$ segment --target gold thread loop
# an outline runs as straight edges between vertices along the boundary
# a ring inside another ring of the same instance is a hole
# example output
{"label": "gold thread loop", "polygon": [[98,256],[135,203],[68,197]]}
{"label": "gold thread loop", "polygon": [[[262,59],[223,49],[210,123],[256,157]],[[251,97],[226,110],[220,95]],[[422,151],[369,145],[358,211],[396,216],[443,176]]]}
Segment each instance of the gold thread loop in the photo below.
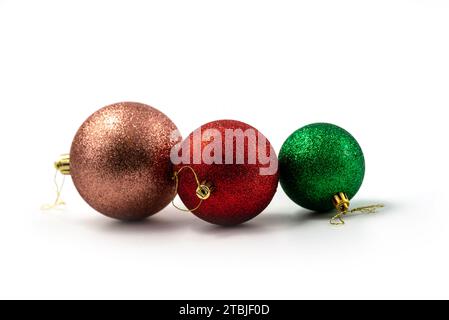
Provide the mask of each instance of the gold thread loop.
{"label": "gold thread loop", "polygon": [[345,193],[341,192],[336,194],[333,199],[333,203],[338,212],[337,214],[330,219],[330,225],[344,225],[345,223],[343,217],[349,214],[355,213],[357,212],[369,214],[374,213],[379,209],[385,206],[382,204],[378,204],[360,207],[349,210],[349,206],[350,204],[348,196]]}
{"label": "gold thread loop", "polygon": [[373,205],[360,207],[350,210],[350,213],[359,212],[369,214],[377,212],[377,208],[378,209],[386,207],[382,204],[377,204]]}
{"label": "gold thread loop", "polygon": [[333,225],[344,225],[345,223],[343,216],[347,214],[347,212],[340,212],[334,216],[330,219],[330,224]]}
{"label": "gold thread loop", "polygon": [[67,204],[61,199],[61,195],[62,191],[65,181],[65,175],[61,174],[62,178],[62,180],[60,184],[58,181],[58,173],[61,172],[57,169],[56,169],[54,177],[54,182],[56,189],[56,198],[53,204],[46,204],[42,206],[41,205],[41,210],[48,210],[55,209],[61,207],[63,207]]}
{"label": "gold thread loop", "polygon": [[213,189],[208,182],[204,181],[200,183],[198,176],[194,169],[190,166],[185,166],[176,171],[175,171],[172,179],[175,180],[175,196],[177,195],[179,186],[179,174],[185,169],[189,169],[193,173],[196,184],[197,184],[196,193],[197,196],[200,200],[198,204],[195,208],[191,209],[185,209],[181,208],[175,204],[174,199],[172,201],[172,205],[177,209],[184,212],[191,212],[195,211],[200,208],[204,200],[207,200],[210,196]]}

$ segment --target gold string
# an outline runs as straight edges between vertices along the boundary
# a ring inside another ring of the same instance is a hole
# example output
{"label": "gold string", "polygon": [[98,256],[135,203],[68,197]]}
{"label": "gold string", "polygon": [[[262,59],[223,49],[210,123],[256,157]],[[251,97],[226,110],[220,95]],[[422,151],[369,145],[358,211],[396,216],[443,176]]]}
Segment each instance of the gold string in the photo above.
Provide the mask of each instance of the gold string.
{"label": "gold string", "polygon": [[355,213],[357,212],[369,214],[377,212],[377,209],[383,208],[385,206],[382,204],[374,204],[376,205],[372,205],[360,207],[349,210],[343,210],[330,219],[330,224],[335,225],[344,225],[345,223],[343,217],[349,214]]}
{"label": "gold string", "polygon": [[[193,168],[189,166],[184,166],[179,169],[179,170],[174,172],[174,175],[172,179],[176,180],[175,181],[175,196],[177,195],[179,186],[179,174],[185,169],[189,169],[193,174],[198,188],[202,188],[202,184],[200,182],[197,174]],[[192,209],[185,209],[181,208],[175,204],[174,199],[172,201],[172,205],[177,209],[184,212],[192,212],[198,210],[201,205],[203,201],[203,199],[201,199],[196,207]]]}
{"label": "gold string", "polygon": [[65,206],[67,204],[61,199],[61,195],[62,191],[65,181],[65,175],[62,175],[62,180],[60,184],[58,182],[58,175],[59,171],[57,169],[55,172],[54,178],[54,182],[56,189],[56,198],[53,204],[46,204],[41,206],[41,210],[47,210],[56,209],[56,208]]}

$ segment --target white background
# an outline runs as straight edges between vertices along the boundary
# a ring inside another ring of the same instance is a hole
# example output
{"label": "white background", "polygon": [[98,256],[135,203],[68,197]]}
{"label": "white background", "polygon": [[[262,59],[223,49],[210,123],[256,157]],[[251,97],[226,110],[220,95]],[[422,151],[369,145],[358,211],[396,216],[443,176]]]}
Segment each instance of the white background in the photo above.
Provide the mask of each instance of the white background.
{"label": "white background", "polygon": [[[449,2],[444,0],[308,1],[196,1],[0,1],[0,201],[0,298],[221,298],[225,299],[374,298],[449,298],[449,221],[447,189],[447,109],[449,105]],[[295,206],[280,189],[266,212],[247,224],[230,230],[217,227],[169,207],[141,224],[126,224],[110,220],[93,211],[78,195],[69,177],[62,195],[69,205],[65,211],[40,212],[40,205],[53,200],[52,163],[59,154],[68,151],[77,128],[92,113],[106,104],[122,101],[140,101],[158,108],[170,116],[185,136],[203,123],[222,118],[231,118],[247,122],[264,132],[277,151],[291,132],[311,122],[324,121],[340,125],[355,135],[365,152],[367,167],[365,183],[354,201],[354,206],[383,202],[387,207],[377,214],[351,216],[344,227],[331,227],[326,220]]]}

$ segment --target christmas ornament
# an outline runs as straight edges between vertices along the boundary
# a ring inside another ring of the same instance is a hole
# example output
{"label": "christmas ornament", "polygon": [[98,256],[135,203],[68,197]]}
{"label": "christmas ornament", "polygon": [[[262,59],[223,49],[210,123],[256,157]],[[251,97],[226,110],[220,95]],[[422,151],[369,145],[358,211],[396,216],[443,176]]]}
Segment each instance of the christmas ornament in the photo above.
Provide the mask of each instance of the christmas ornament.
{"label": "christmas ornament", "polygon": [[253,218],[262,212],[271,201],[276,191],[279,177],[276,153],[267,140],[259,131],[247,124],[233,120],[220,120],[208,123],[197,129],[185,140],[180,145],[176,153],[177,158],[172,160],[175,164],[175,170],[174,178],[177,184],[178,193],[185,206],[198,217],[210,223],[227,226],[240,224]]}
{"label": "christmas ornament", "polygon": [[[173,167],[170,161],[170,151],[180,140],[176,127],[168,117],[154,108],[140,103],[125,102],[111,105],[103,108],[91,115],[82,125],[76,134],[71,147],[70,155],[63,156],[55,164],[58,171],[65,175],[71,175],[73,181],[82,198],[91,206],[101,213],[109,217],[122,220],[139,220],[152,215],[163,209],[173,198],[175,194],[175,185],[172,180]],[[60,189],[56,201],[60,201]]]}
{"label": "christmas ornament", "polygon": [[[280,177],[281,186],[289,197],[299,205],[305,208],[319,212],[329,211],[334,207],[340,213],[332,219],[332,223],[343,223],[342,216],[349,212],[350,199],[355,196],[362,184],[365,171],[365,162],[363,153],[358,143],[351,134],[336,125],[325,123],[317,123],[303,127],[292,134],[284,143],[279,155]],[[373,206],[356,209],[360,211],[373,210]]]}

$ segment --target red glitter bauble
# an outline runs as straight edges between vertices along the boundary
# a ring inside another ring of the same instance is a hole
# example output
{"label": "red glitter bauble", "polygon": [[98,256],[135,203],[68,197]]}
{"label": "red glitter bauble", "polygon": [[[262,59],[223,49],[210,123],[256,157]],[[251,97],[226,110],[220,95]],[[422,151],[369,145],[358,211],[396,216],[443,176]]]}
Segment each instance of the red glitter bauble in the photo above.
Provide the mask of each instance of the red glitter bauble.
{"label": "red glitter bauble", "polygon": [[[274,150],[266,138],[256,129],[245,123],[233,120],[219,120],[204,125],[192,133],[187,139],[182,142],[179,154],[181,163],[176,163],[175,170],[179,171],[183,167],[189,166],[197,175],[200,183],[207,182],[211,187],[210,197],[202,201],[199,207],[192,211],[196,216],[210,223],[227,226],[240,224],[254,218],[264,210],[272,200],[277,188],[279,177],[277,167],[277,158]],[[178,175],[178,193],[185,206],[189,209],[195,209],[201,200],[196,194],[197,184],[194,174],[189,170],[183,170]],[[249,134],[242,139],[235,136],[226,137],[231,132]],[[210,146],[221,147],[221,151],[217,153],[217,149]],[[270,158],[269,164],[266,160],[261,154]],[[250,137],[256,137],[256,141]],[[213,157],[214,163],[210,162]]]}
{"label": "red glitter bauble", "polygon": [[171,120],[164,114],[152,107],[138,103],[125,102],[111,105],[103,108],[93,114],[82,124],[73,141],[70,154],[70,173],[76,187],[80,194],[88,204],[101,213],[112,218],[123,220],[137,220],[145,218],[163,209],[173,199],[175,192],[175,185],[172,179],[173,166],[170,160],[170,149],[179,142],[180,138],[174,141],[172,134],[178,130]]}

